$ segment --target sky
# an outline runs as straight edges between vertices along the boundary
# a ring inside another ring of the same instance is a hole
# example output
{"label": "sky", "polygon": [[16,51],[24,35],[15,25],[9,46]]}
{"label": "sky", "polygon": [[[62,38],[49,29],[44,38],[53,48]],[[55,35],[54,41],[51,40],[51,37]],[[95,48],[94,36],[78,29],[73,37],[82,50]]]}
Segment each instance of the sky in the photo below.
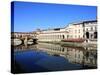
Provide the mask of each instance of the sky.
{"label": "sky", "polygon": [[11,19],[12,23],[11,21],[12,27],[13,28],[12,31],[14,29],[14,32],[27,32],[36,31],[36,29],[48,29],[57,28],[61,28],[65,27],[70,23],[81,21],[88,20],[95,20],[97,16],[97,7],[95,6],[90,6],[76,5],[60,4],[56,4],[42,3],[26,2],[20,2],[18,1],[13,3],[15,4],[11,6],[15,9],[13,10],[12,11],[11,15],[13,18]]}

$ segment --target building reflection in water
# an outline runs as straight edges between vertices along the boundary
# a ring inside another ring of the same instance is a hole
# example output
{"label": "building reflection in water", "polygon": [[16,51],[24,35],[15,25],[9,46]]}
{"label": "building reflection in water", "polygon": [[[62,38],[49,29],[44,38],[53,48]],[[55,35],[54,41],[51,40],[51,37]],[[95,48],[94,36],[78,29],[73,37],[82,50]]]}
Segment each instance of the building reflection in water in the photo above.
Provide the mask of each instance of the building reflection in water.
{"label": "building reflection in water", "polygon": [[27,46],[27,45],[16,46],[14,50],[14,52],[22,52],[32,50],[45,52],[50,55],[56,56],[60,56],[63,57],[71,63],[80,64],[84,66],[97,67],[97,52],[96,48],[79,48],[73,47],[75,48],[71,47],[63,47],[60,45],[51,44],[43,43],[39,43],[39,44]]}

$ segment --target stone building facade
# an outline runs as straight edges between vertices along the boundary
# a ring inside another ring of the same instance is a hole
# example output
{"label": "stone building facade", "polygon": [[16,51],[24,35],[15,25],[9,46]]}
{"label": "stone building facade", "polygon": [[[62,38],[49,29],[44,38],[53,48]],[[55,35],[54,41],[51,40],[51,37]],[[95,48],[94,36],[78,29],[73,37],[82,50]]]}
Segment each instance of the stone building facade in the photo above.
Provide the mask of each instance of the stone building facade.
{"label": "stone building facade", "polygon": [[[18,38],[16,37],[22,38],[26,36],[30,37],[30,36],[34,38],[38,39],[38,41],[47,42],[54,42],[58,41],[56,42],[62,41],[75,42],[79,41],[78,42],[80,41],[82,42],[97,43],[97,34],[98,36],[97,32],[98,34],[97,29],[97,20],[92,20],[90,21],[84,21],[80,22],[72,23],[63,28],[57,28],[44,30],[40,30],[33,32],[15,32],[11,34],[11,37]],[[84,41],[81,41],[82,39]]]}
{"label": "stone building facade", "polygon": [[76,39],[83,38],[83,23],[72,23],[74,24],[69,24],[68,28],[67,26],[66,29],[68,31],[68,35],[66,39]]}
{"label": "stone building facade", "polygon": [[98,36],[97,31],[97,21],[95,20],[93,21],[87,21],[83,22],[83,31],[84,35],[83,38],[87,39],[86,42],[96,41],[97,39],[97,34]]}
{"label": "stone building facade", "polygon": [[55,28],[57,29],[52,29],[40,31],[40,32],[37,36],[38,41],[46,41],[44,42],[49,41],[61,41],[63,39],[67,38],[67,36],[68,32],[63,28]]}
{"label": "stone building facade", "polygon": [[38,41],[46,41],[44,42],[49,41],[56,41],[69,40],[70,39],[71,40],[75,40],[84,39],[84,42],[92,42],[90,41],[95,42],[97,41],[97,20],[92,20],[90,21],[86,21],[75,23],[69,24],[67,27],[63,28],[58,28],[45,30],[37,31],[38,35],[37,36]]}

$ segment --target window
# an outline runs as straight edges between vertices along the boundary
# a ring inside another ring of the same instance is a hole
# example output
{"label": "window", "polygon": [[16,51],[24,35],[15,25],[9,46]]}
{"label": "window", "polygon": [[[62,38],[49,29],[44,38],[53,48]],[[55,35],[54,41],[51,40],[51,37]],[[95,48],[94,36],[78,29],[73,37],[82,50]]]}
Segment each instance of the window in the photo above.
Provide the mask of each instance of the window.
{"label": "window", "polygon": [[93,31],[93,27],[91,27],[91,31]]}
{"label": "window", "polygon": [[77,36],[75,34],[75,38],[77,38]]}
{"label": "window", "polygon": [[75,30],[75,33],[77,33],[77,30]]}
{"label": "window", "polygon": [[67,38],[69,38],[69,35],[67,35]]}
{"label": "window", "polygon": [[88,31],[88,28],[85,30]]}
{"label": "window", "polygon": [[79,37],[80,39],[80,34]]}
{"label": "window", "polygon": [[93,38],[93,34],[91,34],[91,38]]}
{"label": "window", "polygon": [[60,35],[57,35],[58,40],[60,37]]}
{"label": "window", "polygon": [[73,38],[73,36],[70,37]]}
{"label": "window", "polygon": [[85,32],[85,29],[83,29],[83,32]]}
{"label": "window", "polygon": [[85,35],[83,35],[83,37],[84,39]]}
{"label": "window", "polygon": [[80,29],[79,32],[80,34]]}
{"label": "window", "polygon": [[97,30],[97,27],[95,27],[95,30]]}
{"label": "window", "polygon": [[64,34],[63,36],[62,34],[64,40],[65,37]]}

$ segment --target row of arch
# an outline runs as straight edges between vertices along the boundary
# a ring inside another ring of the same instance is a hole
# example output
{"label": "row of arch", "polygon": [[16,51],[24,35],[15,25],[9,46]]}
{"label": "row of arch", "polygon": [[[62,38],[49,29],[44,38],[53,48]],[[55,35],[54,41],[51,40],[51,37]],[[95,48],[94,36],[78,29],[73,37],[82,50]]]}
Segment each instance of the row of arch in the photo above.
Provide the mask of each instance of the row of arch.
{"label": "row of arch", "polygon": [[93,39],[97,39],[97,32],[92,33],[92,34],[88,32],[86,32],[86,38],[88,39],[92,38]]}
{"label": "row of arch", "polygon": [[65,39],[65,36],[63,35],[42,35],[38,36],[38,39]]}

